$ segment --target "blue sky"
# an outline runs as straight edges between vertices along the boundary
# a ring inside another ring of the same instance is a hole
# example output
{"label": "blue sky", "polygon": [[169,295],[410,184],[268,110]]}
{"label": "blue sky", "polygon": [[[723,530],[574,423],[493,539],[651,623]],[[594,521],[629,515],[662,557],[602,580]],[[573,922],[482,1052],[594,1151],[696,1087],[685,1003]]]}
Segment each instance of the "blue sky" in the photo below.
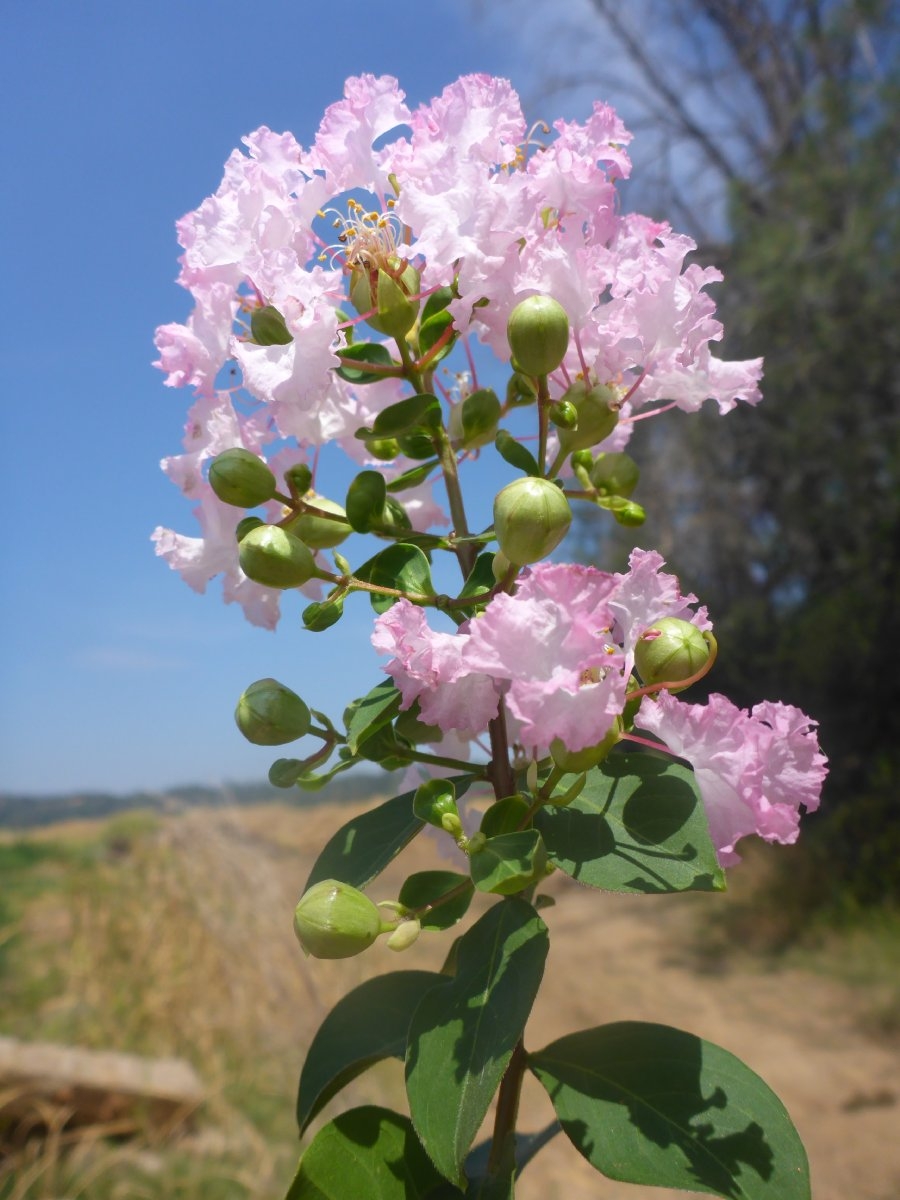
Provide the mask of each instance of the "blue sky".
{"label": "blue sky", "polygon": [[231,722],[239,691],[256,677],[278,675],[337,717],[346,701],[380,679],[379,661],[366,642],[371,613],[362,599],[337,636],[316,637],[298,630],[300,603],[285,603],[288,615],[276,636],[248,626],[237,607],[222,604],[217,581],[198,597],[154,555],[148,536],[157,523],[194,533],[189,506],[157,468],[161,456],[179,451],[189,393],[165,387],[152,362],[154,327],[187,316],[188,296],[173,283],[177,269],[174,221],[217,187],[224,161],[243,134],[264,123],[309,143],[325,106],[340,97],[345,76],[363,71],[396,74],[414,104],[429,98],[460,74],[477,70],[514,76],[518,68],[508,43],[474,27],[464,4],[435,0],[426,5],[399,0],[384,8],[349,0],[333,6],[278,2],[253,7],[228,0],[163,0],[125,5],[36,1],[5,8],[2,57],[7,110],[3,218],[8,305],[2,331],[4,374],[2,502],[9,544],[2,565],[3,655],[0,789],[33,792],[92,788],[119,789],[262,777],[274,755],[244,743]]}
{"label": "blue sky", "polygon": [[[173,282],[178,268],[174,221],[218,187],[223,163],[243,135],[263,123],[310,143],[325,106],[340,97],[345,76],[362,72],[397,74],[412,104],[427,100],[460,74],[478,70],[508,76],[529,100],[549,62],[546,41],[514,37],[516,2],[498,25],[476,22],[466,0],[393,1],[388,7],[348,0],[332,6],[281,2],[254,7],[228,0],[163,0],[125,5],[36,1],[6,8],[2,58],[7,109],[6,178],[2,204],[8,302],[2,330],[4,374],[2,501],[8,547],[2,566],[3,689],[0,704],[0,790],[36,792],[94,788],[123,790],[263,777],[274,754],[245,744],[231,723],[235,699],[250,681],[276,675],[333,716],[382,677],[368,638],[372,615],[361,597],[334,634],[317,637],[299,629],[300,603],[288,600],[276,635],[248,626],[237,606],[224,606],[215,580],[205,596],[196,595],[154,555],[148,536],[157,524],[195,533],[188,503],[157,468],[161,456],[179,452],[189,393],[166,388],[152,364],[154,327],[187,316],[189,299]],[[587,115],[589,96],[570,94],[531,116]]]}

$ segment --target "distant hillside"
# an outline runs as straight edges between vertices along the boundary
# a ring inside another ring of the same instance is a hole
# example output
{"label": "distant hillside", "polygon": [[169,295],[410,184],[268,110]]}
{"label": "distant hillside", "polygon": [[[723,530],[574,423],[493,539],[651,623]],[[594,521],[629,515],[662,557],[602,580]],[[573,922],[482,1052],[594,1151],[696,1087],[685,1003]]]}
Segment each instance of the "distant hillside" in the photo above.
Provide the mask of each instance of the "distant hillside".
{"label": "distant hillside", "polygon": [[24,829],[75,819],[99,818],[137,809],[147,809],[170,812],[198,806],[251,805],[275,802],[287,803],[300,807],[313,805],[323,800],[330,802],[354,802],[372,795],[389,795],[397,778],[386,774],[361,773],[354,775],[337,777],[321,792],[305,792],[298,789],[276,789],[267,782],[222,785],[218,787],[187,785],[164,791],[141,791],[122,795],[89,791],[50,795],[0,794],[0,828]]}

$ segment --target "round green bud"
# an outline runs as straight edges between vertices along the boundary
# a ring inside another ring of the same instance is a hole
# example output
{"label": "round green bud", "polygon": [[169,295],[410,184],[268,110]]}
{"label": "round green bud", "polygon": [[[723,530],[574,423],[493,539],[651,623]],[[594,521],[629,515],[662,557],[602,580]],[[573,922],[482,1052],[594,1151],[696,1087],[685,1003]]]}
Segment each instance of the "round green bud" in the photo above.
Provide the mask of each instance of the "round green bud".
{"label": "round green bud", "polygon": [[238,543],[253,529],[263,526],[265,523],[261,518],[254,516],[248,516],[239,521],[234,532]]}
{"label": "round green bud", "polygon": [[694,675],[704,667],[710,656],[710,647],[702,631],[688,621],[672,617],[665,617],[656,622],[641,634],[635,646],[635,665],[645,685],[684,680]]}
{"label": "round green bud", "polygon": [[420,286],[419,272],[411,265],[399,259],[394,259],[389,263],[390,269],[357,267],[351,273],[350,298],[360,314],[372,314],[366,317],[367,323],[377,331],[395,338],[404,337],[415,323],[419,308],[418,294]]}
{"label": "round green bud", "polygon": [[565,357],[569,340],[569,320],[563,307],[550,296],[534,295],[522,301],[513,308],[508,321],[507,336],[512,355],[517,365],[525,374],[537,377],[547,375],[559,366]]}
{"label": "round green bud", "polygon": [[382,916],[373,901],[350,885],[330,879],[314,884],[301,898],[296,907],[293,920],[294,931],[305,954],[322,959],[338,959],[351,957],[368,949],[383,930]]}
{"label": "round green bud", "polygon": [[310,710],[301,698],[293,691],[272,678],[265,678],[252,683],[240,697],[235,712],[235,720],[244,737],[253,744],[270,746],[285,744],[303,737],[310,729],[311,717]]}
{"label": "round green bud", "polygon": [[559,737],[554,739],[550,746],[550,753],[555,765],[567,773],[579,773],[587,771],[606,759],[613,748],[621,740],[623,729],[622,717],[616,717],[612,727],[598,744],[575,751],[570,750]]}
{"label": "round green bud", "polygon": [[366,448],[372,456],[380,461],[391,461],[399,455],[400,451],[400,446],[396,438],[375,438],[366,441]]}
{"label": "round green bud", "polygon": [[[342,543],[352,532],[352,527],[343,520],[331,520],[311,512],[304,512],[282,526],[312,549],[330,549]],[[326,498],[317,496],[307,499],[316,508],[343,518],[347,516],[345,510],[338,504]]]}
{"label": "round green bud", "polygon": [[263,346],[290,344],[293,340],[293,335],[288,331],[283,315],[273,306],[263,306],[253,310],[250,317],[251,333],[254,343]]}
{"label": "round green bud", "polygon": [[632,501],[627,501],[626,503],[613,509],[613,514],[617,522],[624,527],[637,527],[643,525],[646,519],[646,511],[642,506]]}
{"label": "round green bud", "polygon": [[590,471],[594,462],[593,455],[589,449],[578,450],[571,454],[570,461],[574,470],[580,469]]}
{"label": "round green bud", "polygon": [[549,555],[564,538],[571,524],[572,516],[566,496],[555,484],[547,480],[526,476],[513,481],[500,491],[494,501],[494,527],[500,550],[510,562],[520,566],[539,561]]}
{"label": "round green bud", "polygon": [[572,384],[561,399],[573,404],[578,414],[577,426],[573,429],[562,429],[559,435],[560,445],[567,453],[596,446],[612,433],[618,422],[617,394],[614,388],[606,385],[595,385],[589,389],[583,381],[579,380]]}
{"label": "round green bud", "polygon": [[339,621],[343,614],[343,600],[340,596],[320,602],[314,602],[305,607],[301,615],[305,629],[314,632],[322,632],[331,627]]}
{"label": "round green bud", "polygon": [[526,376],[515,372],[507,383],[506,394],[506,403],[511,406],[522,406],[534,403],[537,399],[537,391],[532,381]]}
{"label": "round green bud", "polygon": [[209,483],[217,497],[225,503],[243,508],[253,508],[272,499],[277,488],[275,476],[265,462],[256,455],[243,448],[232,448],[221,453],[212,460],[209,467]]}
{"label": "round green bud", "polygon": [[560,400],[550,406],[549,410],[549,419],[556,427],[565,430],[574,430],[578,423],[578,412],[574,404],[567,400]]}
{"label": "round green bud", "polygon": [[608,452],[600,454],[590,471],[591,482],[601,493],[629,497],[638,483],[640,472],[637,463],[625,452]]}
{"label": "round green bud", "polygon": [[312,473],[310,467],[305,463],[298,463],[284,471],[284,479],[292,495],[298,498],[303,496],[310,489],[312,482]]}
{"label": "round green bud", "polygon": [[317,568],[311,551],[302,541],[284,529],[273,525],[263,525],[249,531],[239,544],[239,555],[240,566],[248,578],[266,587],[287,588],[301,586],[315,575]]}

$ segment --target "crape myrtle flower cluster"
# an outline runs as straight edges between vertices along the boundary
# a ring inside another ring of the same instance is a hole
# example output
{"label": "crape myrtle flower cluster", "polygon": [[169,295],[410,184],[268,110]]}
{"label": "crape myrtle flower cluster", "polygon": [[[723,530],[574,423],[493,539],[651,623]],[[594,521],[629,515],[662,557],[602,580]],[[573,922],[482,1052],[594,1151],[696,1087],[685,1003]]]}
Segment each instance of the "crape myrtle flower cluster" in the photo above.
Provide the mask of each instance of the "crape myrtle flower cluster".
{"label": "crape myrtle flower cluster", "polygon": [[[408,710],[417,701],[422,721],[463,739],[478,739],[503,709],[517,750],[534,760],[648,735],[694,765],[721,863],[736,862],[734,843],[748,832],[785,843],[796,839],[800,806],[816,808],[825,770],[810,718],[787,705],[762,704],[748,714],[716,695],[704,706],[686,704],[661,683],[692,679],[709,654],[702,636],[677,673],[652,673],[649,646],[679,623],[707,635],[711,622],[653,553],[635,550],[628,572],[615,576],[590,567],[543,561],[568,529],[568,502],[557,484],[578,475],[578,453],[587,453],[591,472],[620,461],[634,421],[675,407],[691,413],[711,399],[722,412],[760,399],[761,359],[725,363],[710,353],[723,331],[705,288],[722,277],[714,268],[684,264],[695,243],[665,223],[620,211],[615,184],[630,175],[629,134],[611,108],[597,102],[588,120],[527,128],[516,93],[505,79],[464,76],[429,103],[411,111],[394,78],[365,76],[347,80],[344,99],[328,108],[311,148],[263,126],[229,157],[220,189],[178,223],[182,283],[195,304],[185,323],[161,326],[155,338],[167,385],[193,389],[182,454],[165,459],[162,468],[195,504],[202,537],[156,529],[156,550],[198,592],[221,573],[226,601],[238,601],[251,622],[272,629],[278,624],[280,591],[295,585],[318,597],[334,541],[285,522],[284,495],[271,488],[259,492],[263,532],[240,523],[224,479],[210,483],[208,463],[227,452],[244,451],[277,476],[306,471],[329,521],[345,516],[316,476],[319,448],[334,442],[360,467],[396,481],[421,461],[390,438],[359,437],[421,384],[450,344],[487,347],[555,420],[540,436],[535,493],[549,532],[530,558],[504,527],[510,504],[495,506],[498,587],[486,605],[451,633],[432,630],[423,604],[401,597],[377,619],[373,638]],[[466,403],[482,396],[472,372],[443,397],[452,448],[459,464],[493,439],[498,419],[523,398],[513,389],[480,431],[466,426]],[[405,528],[420,535],[459,523],[435,490],[438,468],[402,492]],[[528,361],[528,338],[511,357],[521,303],[532,297],[546,304],[547,337],[560,343],[550,366]],[[296,532],[309,563],[282,578],[249,567]],[[372,373],[346,371],[361,334],[369,341],[376,332]],[[444,297],[428,319],[430,298]]]}

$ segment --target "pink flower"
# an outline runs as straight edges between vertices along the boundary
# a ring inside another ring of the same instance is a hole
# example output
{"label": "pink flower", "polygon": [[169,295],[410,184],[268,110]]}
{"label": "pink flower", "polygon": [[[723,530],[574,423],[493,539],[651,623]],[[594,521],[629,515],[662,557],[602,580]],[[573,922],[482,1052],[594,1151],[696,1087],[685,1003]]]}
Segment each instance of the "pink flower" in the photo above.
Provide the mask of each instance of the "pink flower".
{"label": "pink flower", "polygon": [[721,866],[729,866],[741,860],[734,847],[740,838],[754,833],[766,840],[789,844],[797,840],[801,805],[807,812],[817,809],[828,760],[821,754],[815,733],[816,723],[792,705],[764,702],[747,714],[721,695],[710,695],[707,706],[686,704],[664,692],[655,701],[645,697],[634,724],[658,736],[673,753],[693,766]]}

